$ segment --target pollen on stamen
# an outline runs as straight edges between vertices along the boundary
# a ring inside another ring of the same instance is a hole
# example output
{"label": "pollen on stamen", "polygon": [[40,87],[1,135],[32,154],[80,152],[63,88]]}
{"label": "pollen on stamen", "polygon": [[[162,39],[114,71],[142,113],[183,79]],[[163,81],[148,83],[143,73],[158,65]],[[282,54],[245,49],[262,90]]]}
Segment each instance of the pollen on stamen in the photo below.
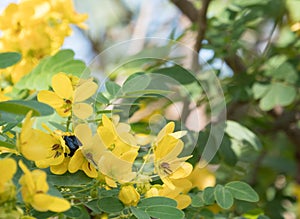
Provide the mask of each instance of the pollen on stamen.
{"label": "pollen on stamen", "polygon": [[55,144],[52,146],[52,150],[56,150],[59,149],[60,145],[59,144]]}

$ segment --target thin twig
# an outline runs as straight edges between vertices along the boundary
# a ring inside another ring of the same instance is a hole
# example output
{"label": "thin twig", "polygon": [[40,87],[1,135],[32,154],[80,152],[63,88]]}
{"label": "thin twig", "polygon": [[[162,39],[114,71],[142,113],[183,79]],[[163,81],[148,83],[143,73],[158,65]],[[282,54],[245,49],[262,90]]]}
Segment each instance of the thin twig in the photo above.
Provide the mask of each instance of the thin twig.
{"label": "thin twig", "polygon": [[177,6],[184,15],[188,17],[190,21],[195,22],[199,21],[198,20],[198,11],[190,1],[186,0],[171,0],[172,3]]}

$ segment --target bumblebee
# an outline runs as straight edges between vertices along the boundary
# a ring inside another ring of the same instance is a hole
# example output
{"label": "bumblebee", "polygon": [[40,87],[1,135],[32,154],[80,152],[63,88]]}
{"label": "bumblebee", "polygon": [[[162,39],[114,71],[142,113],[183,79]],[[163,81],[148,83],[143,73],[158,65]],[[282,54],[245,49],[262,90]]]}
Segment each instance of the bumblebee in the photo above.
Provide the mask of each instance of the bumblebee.
{"label": "bumblebee", "polygon": [[68,136],[63,136],[63,138],[65,142],[65,143],[68,147],[70,149],[70,153],[67,155],[70,157],[72,157],[77,149],[81,146],[82,146],[82,144],[76,136],[72,135]]}

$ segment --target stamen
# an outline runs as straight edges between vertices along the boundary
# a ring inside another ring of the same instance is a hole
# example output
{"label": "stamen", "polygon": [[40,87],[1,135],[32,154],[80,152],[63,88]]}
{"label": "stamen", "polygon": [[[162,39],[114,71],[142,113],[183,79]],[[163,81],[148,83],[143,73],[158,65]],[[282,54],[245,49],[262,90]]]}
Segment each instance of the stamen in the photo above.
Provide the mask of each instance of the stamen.
{"label": "stamen", "polygon": [[55,144],[52,146],[52,150],[56,150],[60,148],[60,145],[59,144]]}
{"label": "stamen", "polygon": [[160,165],[160,166],[167,175],[168,173],[168,175],[173,173],[174,172],[170,169],[170,165],[166,162],[162,162]]}

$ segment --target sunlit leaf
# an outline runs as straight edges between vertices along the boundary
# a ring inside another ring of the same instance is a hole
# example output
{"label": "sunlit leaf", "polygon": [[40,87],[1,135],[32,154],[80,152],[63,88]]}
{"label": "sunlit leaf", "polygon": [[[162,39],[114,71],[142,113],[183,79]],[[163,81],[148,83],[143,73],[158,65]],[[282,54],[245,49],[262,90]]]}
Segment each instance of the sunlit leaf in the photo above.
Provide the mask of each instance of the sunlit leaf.
{"label": "sunlit leaf", "polygon": [[19,89],[42,90],[47,90],[51,84],[52,79],[53,75],[58,74],[56,73],[62,72],[80,77],[80,75],[85,71],[87,71],[85,63],[82,61],[74,59],[74,52],[71,50],[61,50],[53,56],[47,57],[41,60],[37,66],[28,74],[23,77],[15,86]]}

